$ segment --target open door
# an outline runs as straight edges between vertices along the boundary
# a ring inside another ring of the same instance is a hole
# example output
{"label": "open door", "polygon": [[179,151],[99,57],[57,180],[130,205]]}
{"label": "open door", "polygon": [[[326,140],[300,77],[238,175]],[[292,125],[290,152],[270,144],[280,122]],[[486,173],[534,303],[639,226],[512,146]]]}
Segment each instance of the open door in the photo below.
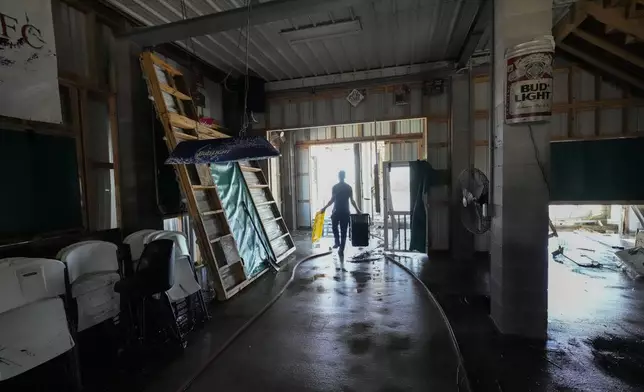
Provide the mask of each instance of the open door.
{"label": "open door", "polygon": [[411,172],[409,162],[384,162],[384,179],[383,187],[384,193],[383,197],[384,203],[384,231],[383,235],[384,239],[385,250],[394,251],[408,251],[411,240]]}

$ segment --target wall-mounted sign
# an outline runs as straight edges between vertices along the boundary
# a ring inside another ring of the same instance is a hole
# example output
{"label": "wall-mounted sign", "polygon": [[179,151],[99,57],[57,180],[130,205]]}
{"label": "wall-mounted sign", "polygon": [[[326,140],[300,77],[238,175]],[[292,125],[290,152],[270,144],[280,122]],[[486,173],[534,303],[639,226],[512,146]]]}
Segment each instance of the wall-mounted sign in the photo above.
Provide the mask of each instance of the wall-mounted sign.
{"label": "wall-mounted sign", "polygon": [[58,82],[57,62],[51,4],[51,0],[22,0],[18,1],[0,1],[0,115],[42,122],[61,123],[62,121]]}
{"label": "wall-mounted sign", "polygon": [[536,40],[518,45],[510,49],[506,54],[506,64],[507,70],[506,87],[505,118],[506,124],[515,124],[542,121],[548,121],[551,117],[553,97],[553,66],[554,42],[551,36]]}

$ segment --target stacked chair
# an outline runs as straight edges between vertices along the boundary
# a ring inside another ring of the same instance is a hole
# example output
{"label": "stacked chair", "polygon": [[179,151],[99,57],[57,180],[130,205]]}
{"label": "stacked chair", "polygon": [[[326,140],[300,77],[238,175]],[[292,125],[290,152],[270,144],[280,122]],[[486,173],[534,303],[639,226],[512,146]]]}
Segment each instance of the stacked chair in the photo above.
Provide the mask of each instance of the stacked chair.
{"label": "stacked chair", "polygon": [[100,382],[100,376],[106,369],[118,366],[118,352],[123,347],[125,334],[120,318],[121,308],[119,295],[114,291],[114,286],[121,278],[118,251],[118,247],[111,242],[99,241],[85,241],[70,245],[59,251],[57,258],[66,265],[70,297],[70,318],[76,330],[82,374],[83,387],[91,387],[93,383]]}
{"label": "stacked chair", "polygon": [[87,241],[75,243],[60,250],[56,259],[18,257],[0,259],[0,390],[41,391],[62,391],[97,390],[107,375],[130,369],[138,372],[142,363],[149,363],[140,354],[153,358],[182,351],[186,346],[188,333],[208,318],[207,309],[189,252],[186,236],[180,232],[151,230],[142,230],[127,237],[123,248],[106,241]]}
{"label": "stacked chair", "polygon": [[66,282],[65,266],[61,261],[39,258],[25,258],[17,257],[0,260],[0,390],[74,390],[79,388],[77,360],[73,339],[64,298],[68,298]]}
{"label": "stacked chair", "polygon": [[132,234],[123,241],[130,246],[135,271],[140,268],[141,262],[136,257],[145,253],[140,251],[156,241],[173,241],[173,271],[174,279],[170,288],[164,291],[171,306],[179,335],[181,343],[185,348],[187,334],[198,324],[208,319],[207,309],[190,254],[185,234],[181,232],[169,231],[159,231],[143,230]]}

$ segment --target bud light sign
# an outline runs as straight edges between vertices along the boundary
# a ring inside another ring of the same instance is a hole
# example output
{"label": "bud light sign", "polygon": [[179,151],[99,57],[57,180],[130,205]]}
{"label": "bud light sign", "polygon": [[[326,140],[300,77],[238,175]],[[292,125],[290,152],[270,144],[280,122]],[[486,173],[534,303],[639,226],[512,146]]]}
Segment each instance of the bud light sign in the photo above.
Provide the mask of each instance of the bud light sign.
{"label": "bud light sign", "polygon": [[538,51],[523,47],[513,55],[507,55],[507,74],[506,87],[505,120],[507,124],[514,124],[549,120],[552,111],[553,89],[553,74],[552,67],[553,57],[552,52],[547,52],[542,49]]}

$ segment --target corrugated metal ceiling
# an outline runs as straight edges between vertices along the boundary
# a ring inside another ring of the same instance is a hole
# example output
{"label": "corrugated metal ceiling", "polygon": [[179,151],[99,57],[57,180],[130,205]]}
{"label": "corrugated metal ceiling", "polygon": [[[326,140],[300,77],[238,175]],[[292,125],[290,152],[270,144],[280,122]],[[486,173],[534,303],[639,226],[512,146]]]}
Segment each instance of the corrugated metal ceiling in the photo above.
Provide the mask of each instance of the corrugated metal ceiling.
{"label": "corrugated metal ceiling", "polygon": [[[419,64],[457,58],[480,5],[481,0],[376,0],[355,6],[320,14],[314,14],[251,27],[249,50],[249,64],[251,71],[267,81],[287,80],[313,76],[320,76],[397,66]],[[245,0],[156,0],[107,0],[111,5],[147,25],[158,25],[245,6]],[[187,46],[193,47],[197,55],[225,72],[231,71],[235,74],[244,73],[245,64],[245,32],[235,30],[196,38]],[[291,45],[286,38],[280,35],[280,31],[295,28],[358,18],[364,31],[354,35],[300,43]],[[185,2],[185,14],[182,6]]]}

